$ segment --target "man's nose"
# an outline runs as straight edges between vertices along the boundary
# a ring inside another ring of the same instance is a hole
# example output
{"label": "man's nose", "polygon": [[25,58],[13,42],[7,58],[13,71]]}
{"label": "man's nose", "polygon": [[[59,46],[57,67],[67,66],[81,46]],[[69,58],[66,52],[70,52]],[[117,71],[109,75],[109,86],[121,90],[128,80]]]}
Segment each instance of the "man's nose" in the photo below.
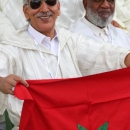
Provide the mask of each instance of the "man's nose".
{"label": "man's nose", "polygon": [[104,0],[101,5],[102,8],[109,8],[110,7],[110,3],[106,0]]}
{"label": "man's nose", "polygon": [[49,11],[48,5],[46,4],[44,0],[43,0],[41,6],[40,7],[40,11],[46,12]]}

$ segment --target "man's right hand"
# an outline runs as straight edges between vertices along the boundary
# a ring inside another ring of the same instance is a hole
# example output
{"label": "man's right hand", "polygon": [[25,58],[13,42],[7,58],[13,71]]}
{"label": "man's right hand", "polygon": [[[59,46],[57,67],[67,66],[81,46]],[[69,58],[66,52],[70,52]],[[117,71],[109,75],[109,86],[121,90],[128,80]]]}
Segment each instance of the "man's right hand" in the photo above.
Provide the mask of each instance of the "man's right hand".
{"label": "man's right hand", "polygon": [[22,78],[19,76],[12,74],[6,77],[0,77],[0,91],[5,94],[9,94],[13,95],[13,90],[17,83],[21,83],[25,86],[28,87],[29,86],[27,82]]}

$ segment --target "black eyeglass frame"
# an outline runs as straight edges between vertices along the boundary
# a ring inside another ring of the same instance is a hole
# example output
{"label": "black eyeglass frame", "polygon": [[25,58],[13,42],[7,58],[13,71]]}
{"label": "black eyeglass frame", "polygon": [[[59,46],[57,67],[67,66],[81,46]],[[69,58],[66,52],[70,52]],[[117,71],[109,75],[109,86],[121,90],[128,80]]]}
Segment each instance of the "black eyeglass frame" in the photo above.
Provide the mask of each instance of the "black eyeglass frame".
{"label": "black eyeglass frame", "polygon": [[53,6],[57,4],[58,0],[30,0],[30,4],[29,2],[31,8],[34,9],[38,9],[41,5],[43,1],[49,6]]}
{"label": "black eyeglass frame", "polygon": [[[98,3],[103,3],[105,1],[103,0],[93,0],[93,2]],[[108,3],[114,5],[115,4],[115,0],[107,0]]]}

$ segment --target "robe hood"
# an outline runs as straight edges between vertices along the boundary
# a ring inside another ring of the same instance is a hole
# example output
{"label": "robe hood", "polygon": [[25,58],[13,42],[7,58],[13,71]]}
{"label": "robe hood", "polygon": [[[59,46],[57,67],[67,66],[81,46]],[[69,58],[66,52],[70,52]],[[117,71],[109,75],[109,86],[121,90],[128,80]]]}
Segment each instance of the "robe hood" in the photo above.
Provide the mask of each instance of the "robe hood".
{"label": "robe hood", "polygon": [[[10,45],[13,46],[25,49],[37,50],[37,49],[33,40],[33,39],[27,31],[28,26],[26,26],[18,30],[4,36],[3,37],[1,41],[2,44]],[[60,45],[61,47],[60,49],[62,50],[71,36],[72,34],[71,32],[66,30],[66,29],[56,27],[57,33],[59,40]]]}

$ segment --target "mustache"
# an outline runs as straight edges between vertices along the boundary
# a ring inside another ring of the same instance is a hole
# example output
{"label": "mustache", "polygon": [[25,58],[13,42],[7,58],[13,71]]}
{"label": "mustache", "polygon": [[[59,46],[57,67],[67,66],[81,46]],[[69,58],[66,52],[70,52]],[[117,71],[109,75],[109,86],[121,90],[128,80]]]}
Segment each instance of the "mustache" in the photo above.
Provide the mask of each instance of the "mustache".
{"label": "mustache", "polygon": [[99,9],[98,12],[102,12],[113,13],[113,11],[109,9]]}
{"label": "mustache", "polygon": [[35,15],[36,18],[43,17],[52,16],[54,13],[50,11],[46,12],[41,12]]}

